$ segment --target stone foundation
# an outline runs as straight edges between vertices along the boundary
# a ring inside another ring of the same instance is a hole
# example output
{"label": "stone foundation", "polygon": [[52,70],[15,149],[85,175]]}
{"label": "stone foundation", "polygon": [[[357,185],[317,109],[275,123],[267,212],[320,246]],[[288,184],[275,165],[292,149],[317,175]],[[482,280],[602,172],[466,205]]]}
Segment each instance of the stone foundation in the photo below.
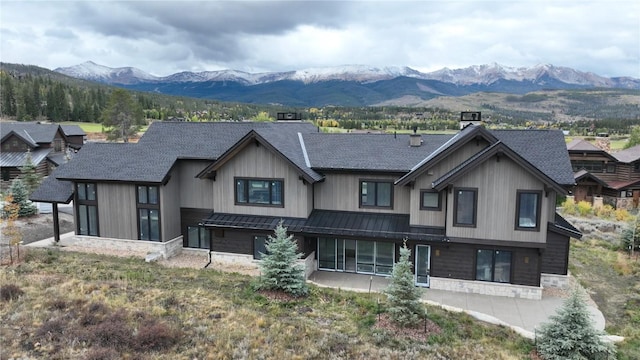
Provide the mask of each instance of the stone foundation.
{"label": "stone foundation", "polygon": [[433,289],[457,292],[470,293],[494,296],[500,296],[536,300],[542,299],[542,287],[527,286],[489,282],[464,280],[443,278],[430,277],[430,288]]}
{"label": "stone foundation", "polygon": [[570,275],[563,275],[551,274],[541,273],[541,286],[544,288],[550,288],[569,289],[570,285]]}
{"label": "stone foundation", "polygon": [[65,245],[71,246],[75,245],[90,248],[103,249],[130,252],[132,256],[144,255],[155,252],[160,254],[166,259],[180,254],[182,250],[183,239],[182,235],[166,242],[160,242],[111,238],[77,235],[65,240]]}
{"label": "stone foundation", "polygon": [[[225,264],[234,265],[249,268],[258,269],[260,261],[254,259],[252,255],[211,251],[212,261],[216,261]],[[305,277],[307,280],[316,269],[315,251],[308,256],[297,262],[303,265],[305,270]]]}

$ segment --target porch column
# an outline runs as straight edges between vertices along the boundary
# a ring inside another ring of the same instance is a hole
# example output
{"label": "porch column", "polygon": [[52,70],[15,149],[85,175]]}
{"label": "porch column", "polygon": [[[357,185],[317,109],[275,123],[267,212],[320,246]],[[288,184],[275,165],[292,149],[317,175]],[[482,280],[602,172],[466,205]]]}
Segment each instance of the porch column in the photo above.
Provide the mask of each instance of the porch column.
{"label": "porch column", "polygon": [[60,241],[60,232],[59,221],[58,206],[56,202],[52,203],[53,215],[54,235],[54,240],[57,245]]}

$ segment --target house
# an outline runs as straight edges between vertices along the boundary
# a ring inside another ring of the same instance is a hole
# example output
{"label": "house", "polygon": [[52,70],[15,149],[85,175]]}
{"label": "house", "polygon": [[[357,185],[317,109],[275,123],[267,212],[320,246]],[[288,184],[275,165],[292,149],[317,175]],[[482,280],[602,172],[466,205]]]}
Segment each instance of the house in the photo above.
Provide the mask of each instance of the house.
{"label": "house", "polygon": [[611,205],[615,208],[624,208],[628,209],[637,208],[640,200],[640,145],[621,151],[612,153],[594,145],[584,139],[573,139],[567,146],[576,184],[573,194],[575,201],[586,201],[592,203],[600,202]]}
{"label": "house", "polygon": [[87,143],[71,161],[59,167],[33,195],[32,199],[55,203],[75,201],[76,242],[99,247],[142,247],[169,257],[181,251],[204,251],[217,259],[256,265],[265,249],[265,241],[281,219],[298,243],[308,275],[314,271],[336,271],[388,276],[399,257],[399,248],[405,239],[412,252],[416,285],[447,290],[539,299],[544,286],[567,282],[569,238],[582,235],[555,211],[556,195],[566,194],[574,179],[562,132],[550,130],[513,130],[491,131],[477,125],[464,126],[458,133],[446,135],[394,134],[327,134],[308,123],[287,121],[280,123],[210,123],[154,122],[136,144]]}
{"label": "house", "polygon": [[46,177],[52,168],[63,163],[67,154],[67,148],[79,149],[83,145],[84,133],[77,125],[65,125],[32,123],[12,122],[2,122],[0,125],[1,141],[0,166],[2,186],[7,187],[13,179],[17,178],[21,173],[20,169],[24,166],[29,155],[39,174]]}

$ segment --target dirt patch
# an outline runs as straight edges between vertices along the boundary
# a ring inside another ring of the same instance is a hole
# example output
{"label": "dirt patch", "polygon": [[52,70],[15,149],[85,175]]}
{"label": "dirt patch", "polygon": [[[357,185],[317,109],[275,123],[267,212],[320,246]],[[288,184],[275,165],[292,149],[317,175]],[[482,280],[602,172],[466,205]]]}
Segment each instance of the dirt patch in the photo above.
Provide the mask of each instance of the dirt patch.
{"label": "dirt patch", "polygon": [[[16,221],[16,225],[21,229],[23,245],[55,236],[54,234],[53,214],[40,214],[32,217],[21,218]],[[60,233],[62,234],[74,231],[73,216],[70,214],[59,212]],[[6,240],[3,236],[2,242],[5,243]]]}

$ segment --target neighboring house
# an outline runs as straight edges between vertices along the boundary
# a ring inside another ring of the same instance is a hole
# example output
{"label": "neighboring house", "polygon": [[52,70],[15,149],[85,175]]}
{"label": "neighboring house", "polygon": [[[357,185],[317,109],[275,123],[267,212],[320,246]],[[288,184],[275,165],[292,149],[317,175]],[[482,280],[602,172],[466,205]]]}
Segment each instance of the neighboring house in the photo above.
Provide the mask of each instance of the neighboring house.
{"label": "neighboring house", "polygon": [[307,275],[316,270],[388,276],[399,256],[399,248],[405,238],[412,252],[416,285],[458,291],[540,299],[543,286],[567,281],[569,238],[582,235],[555,212],[556,196],[566,194],[574,179],[562,132],[549,130],[516,130],[490,131],[481,126],[469,125],[453,135],[322,134],[310,123],[290,122],[282,123],[228,123],[154,122],[136,144],[97,143],[85,145],[71,161],[61,166],[31,197],[37,201],[66,202],[74,198],[77,241],[94,246],[150,246],[168,257],[184,248],[202,249],[218,259],[255,264],[265,250],[265,242],[280,219],[295,238],[304,257]]}
{"label": "neighboring house", "polygon": [[601,198],[603,202],[617,208],[625,208],[629,209],[638,207],[640,198],[640,145],[614,153],[610,153],[582,139],[574,139],[566,145],[570,158],[576,183],[573,193],[576,201],[585,201],[593,203],[595,199]]}
{"label": "neighboring house", "polygon": [[[8,186],[12,180],[20,176],[22,168],[25,164],[29,153],[40,175],[47,176],[52,168],[63,163],[67,154],[67,146],[79,149],[82,145],[85,133],[76,125],[60,127],[60,125],[50,124],[11,122],[1,122],[0,127],[1,139],[0,166],[0,178],[3,188]],[[69,138],[73,140],[73,146],[70,142]]]}

